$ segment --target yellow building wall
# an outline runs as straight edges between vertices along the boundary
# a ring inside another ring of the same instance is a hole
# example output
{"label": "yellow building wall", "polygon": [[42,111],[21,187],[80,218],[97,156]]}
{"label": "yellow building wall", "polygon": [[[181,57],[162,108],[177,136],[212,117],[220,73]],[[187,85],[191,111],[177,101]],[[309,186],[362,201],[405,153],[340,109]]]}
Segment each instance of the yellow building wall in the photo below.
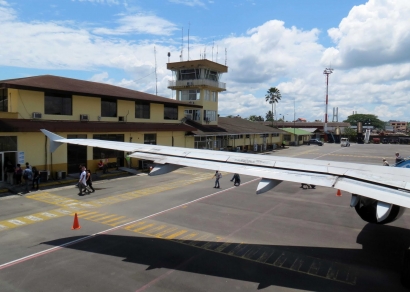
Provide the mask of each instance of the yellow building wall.
{"label": "yellow building wall", "polygon": [[[73,120],[80,121],[80,114],[87,114],[90,121],[98,121],[98,116],[101,116],[101,99],[97,97],[88,97],[76,95],[71,96],[73,99],[72,116],[50,115],[43,115],[47,119],[62,119],[59,117],[65,117],[63,118],[69,120]],[[105,121],[106,119],[105,117],[101,117],[101,121]]]}

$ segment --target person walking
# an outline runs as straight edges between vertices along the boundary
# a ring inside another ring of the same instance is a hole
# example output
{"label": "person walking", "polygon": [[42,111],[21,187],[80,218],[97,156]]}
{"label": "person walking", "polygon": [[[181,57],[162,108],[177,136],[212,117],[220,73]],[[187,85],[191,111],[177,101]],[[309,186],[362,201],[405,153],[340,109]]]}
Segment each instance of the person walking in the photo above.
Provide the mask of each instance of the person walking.
{"label": "person walking", "polygon": [[7,182],[12,185],[13,185],[14,179],[14,174],[15,170],[12,163],[9,161],[8,161],[5,167],[5,171],[7,175]]}
{"label": "person walking", "polygon": [[36,190],[39,190],[40,173],[37,169],[36,167],[32,167],[32,174],[33,178],[32,183],[32,190],[35,190],[35,184],[36,186]]}
{"label": "person walking", "polygon": [[81,170],[83,171],[81,172],[78,184],[79,190],[79,195],[82,196],[84,195],[83,191],[85,191],[86,185],[87,184],[86,179],[87,173],[86,175],[86,170],[84,166],[82,166]]}
{"label": "person walking", "polygon": [[220,186],[219,181],[221,177],[222,179],[222,174],[217,171],[216,171],[215,175],[212,177],[215,177],[215,184],[214,188],[220,188]]}
{"label": "person walking", "polygon": [[383,166],[389,166],[389,164],[385,158],[383,158]]}
{"label": "person walking", "polygon": [[92,180],[91,171],[89,170],[87,170],[86,183],[88,187],[93,191],[91,192],[95,192],[95,190],[92,185]]}
{"label": "person walking", "polygon": [[28,193],[29,191],[29,185],[30,181],[32,178],[32,171],[29,167],[29,166],[26,165],[26,167],[24,171],[23,172],[23,177],[25,185],[25,192]]}
{"label": "person walking", "polygon": [[234,186],[239,186],[240,184],[240,178],[239,174],[235,173],[230,181],[232,181],[230,182],[234,181]]}
{"label": "person walking", "polygon": [[16,167],[15,171],[16,185],[21,185],[22,181],[22,177],[23,169],[22,169],[20,164],[17,164]]}

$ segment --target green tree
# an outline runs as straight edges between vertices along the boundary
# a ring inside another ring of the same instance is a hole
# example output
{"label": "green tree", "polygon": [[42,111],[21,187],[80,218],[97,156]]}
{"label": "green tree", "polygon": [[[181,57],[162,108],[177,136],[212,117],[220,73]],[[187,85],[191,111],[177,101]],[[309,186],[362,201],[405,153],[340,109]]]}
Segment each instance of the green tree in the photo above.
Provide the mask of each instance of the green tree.
{"label": "green tree", "polygon": [[349,127],[345,127],[343,132],[343,136],[347,138],[350,138],[348,139],[352,142],[355,142],[357,138],[357,130],[353,129]]}
{"label": "green tree", "polygon": [[264,121],[264,118],[260,116],[252,115],[248,118],[248,120],[253,121]]}
{"label": "green tree", "polygon": [[[273,115],[272,111],[268,111],[266,114],[266,121],[272,121],[273,123],[274,118],[273,120]],[[273,124],[272,125],[273,127]]]}
{"label": "green tree", "polygon": [[352,126],[356,126],[358,122],[362,122],[363,126],[368,125],[372,126],[376,129],[384,129],[385,122],[379,120],[377,116],[376,115],[368,114],[353,114],[355,115],[350,115],[344,122],[349,122]]}
{"label": "green tree", "polygon": [[275,111],[274,110],[274,105],[276,111],[276,103],[278,103],[281,98],[281,94],[279,90],[275,87],[271,87],[267,92],[267,93],[265,96],[265,101],[272,105],[272,126],[273,128],[274,115]]}

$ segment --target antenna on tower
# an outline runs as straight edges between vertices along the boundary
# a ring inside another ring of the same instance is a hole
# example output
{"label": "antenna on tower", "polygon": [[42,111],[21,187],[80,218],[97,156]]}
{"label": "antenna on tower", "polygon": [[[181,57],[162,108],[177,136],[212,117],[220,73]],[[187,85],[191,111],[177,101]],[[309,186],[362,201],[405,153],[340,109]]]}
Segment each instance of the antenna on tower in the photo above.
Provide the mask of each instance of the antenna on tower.
{"label": "antenna on tower", "polygon": [[190,28],[190,24],[189,22],[188,35],[188,62],[190,58],[189,53],[189,36]]}
{"label": "antenna on tower", "polygon": [[204,59],[206,59],[206,46],[204,49]]}
{"label": "antenna on tower", "polygon": [[214,41],[213,39],[212,52],[212,62],[213,60],[213,55],[214,45]]}
{"label": "antenna on tower", "polygon": [[156,89],[156,96],[157,94],[157,68],[156,53],[156,49],[154,45],[154,50],[155,66],[155,74],[156,84],[155,83],[156,87],[155,85]]}
{"label": "antenna on tower", "polygon": [[218,62],[218,44],[217,47],[216,58],[216,62]]}
{"label": "antenna on tower", "polygon": [[182,26],[182,31],[181,44],[181,48],[180,61],[183,61],[183,28]]}

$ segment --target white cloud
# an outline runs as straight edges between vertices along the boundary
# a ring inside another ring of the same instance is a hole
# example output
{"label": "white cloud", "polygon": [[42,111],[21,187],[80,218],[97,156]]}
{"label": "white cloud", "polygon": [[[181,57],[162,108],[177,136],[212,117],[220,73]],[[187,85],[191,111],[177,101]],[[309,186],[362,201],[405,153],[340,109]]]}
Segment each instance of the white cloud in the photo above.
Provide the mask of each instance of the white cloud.
{"label": "white cloud", "polygon": [[[271,108],[264,97],[268,88],[275,86],[282,92],[282,101],[278,104],[276,112],[288,120],[293,120],[293,114],[311,120],[324,119],[325,103],[325,79],[323,71],[330,61],[335,70],[330,76],[329,89],[329,119],[331,120],[332,107],[339,107],[339,120],[343,120],[355,110],[361,113],[374,113],[382,119],[408,119],[410,88],[410,64],[403,55],[398,54],[401,59],[391,60],[380,48],[385,46],[400,53],[409,36],[400,29],[394,43],[382,44],[369,40],[382,29],[377,25],[372,29],[375,18],[383,16],[387,24],[397,20],[399,27],[406,27],[405,16],[410,20],[410,11],[406,11],[403,5],[392,7],[391,1],[371,1],[365,5],[354,7],[349,15],[331,33],[338,46],[326,49],[318,42],[319,30],[303,30],[293,27],[286,27],[283,21],[272,20],[250,29],[242,35],[226,37],[215,41],[213,60],[225,64],[225,47],[227,51],[228,73],[223,75],[222,82],[227,82],[227,91],[220,94],[219,110],[221,115],[264,116]],[[64,69],[90,71],[90,80],[112,84],[154,94],[157,86],[159,96],[172,97],[173,92],[167,88],[172,73],[166,69],[167,53],[171,51],[171,62],[179,61],[180,50],[179,35],[174,39],[148,40],[139,38],[139,43],[126,40],[123,35],[146,33],[153,35],[172,35],[175,25],[167,20],[156,16],[143,14],[121,15],[117,28],[93,28],[88,25],[74,24],[70,21],[60,22],[25,22],[19,19],[17,13],[4,0],[0,0],[0,38],[8,40],[2,43],[0,65],[42,69]],[[199,38],[191,37],[190,59],[198,59],[205,46]],[[381,51],[380,58],[375,64],[370,61],[376,44]],[[358,55],[369,53],[369,58],[351,66]],[[366,32],[370,39],[355,43],[355,28],[359,38]],[[157,84],[155,73],[154,44],[157,52]],[[207,58],[212,59],[212,53],[208,43]],[[187,47],[183,55],[187,58]],[[219,52],[217,60],[216,47]]]}
{"label": "white cloud", "polygon": [[410,13],[410,1],[396,0],[370,0],[366,4],[353,7],[347,17],[341,21],[338,28],[332,28],[327,31],[329,35],[337,45],[336,47],[327,49],[322,59],[322,64],[330,64],[340,68],[350,68],[368,66],[376,66],[394,63],[402,63],[410,61],[410,23],[409,19]]}
{"label": "white cloud", "polygon": [[[120,3],[120,1],[116,0],[76,0],[79,2],[88,2],[100,4],[106,4],[111,5],[111,4],[115,5],[119,5]],[[73,0],[71,1],[76,1],[74,0]]]}
{"label": "white cloud", "polygon": [[[200,6],[205,7],[205,5],[203,1],[197,0],[169,0],[169,2],[177,4],[182,4],[188,6],[194,7],[195,6]],[[211,3],[213,2],[208,2]]]}
{"label": "white cloud", "polygon": [[98,34],[116,35],[135,34],[141,34],[164,35],[171,35],[173,31],[178,29],[176,25],[166,20],[153,15],[135,14],[133,15],[121,15],[117,22],[119,25],[118,27],[113,29],[109,28],[97,28],[93,30],[93,33]]}

